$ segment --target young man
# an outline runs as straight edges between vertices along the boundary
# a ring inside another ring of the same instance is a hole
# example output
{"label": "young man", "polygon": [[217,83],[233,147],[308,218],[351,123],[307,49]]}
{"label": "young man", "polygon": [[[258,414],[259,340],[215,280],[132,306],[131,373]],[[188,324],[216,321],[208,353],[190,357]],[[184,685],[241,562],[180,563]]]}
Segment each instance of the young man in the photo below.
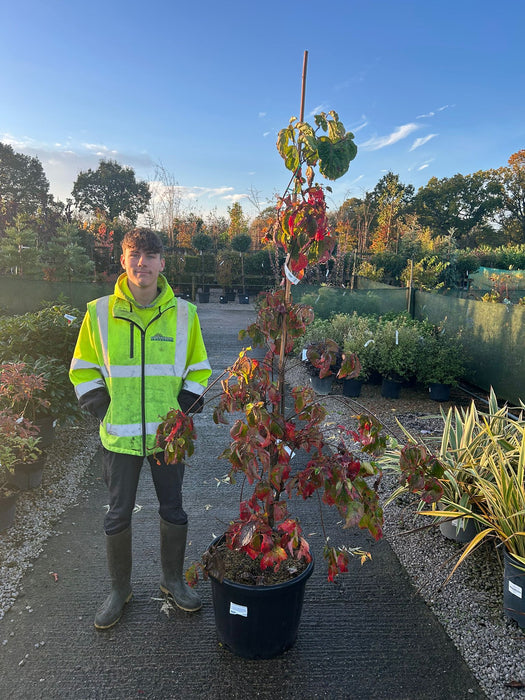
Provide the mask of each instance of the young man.
{"label": "young man", "polygon": [[122,242],[121,264],[124,271],[116,282],[114,294],[90,302],[80,331],[69,373],[80,405],[99,419],[103,456],[104,477],[109,491],[109,509],[104,520],[108,566],[111,582],[111,592],[95,615],[96,629],[111,628],[121,617],[124,606],[132,597],[131,578],[131,521],[140,473],[145,457],[149,463],[159,503],[162,576],[160,586],[182,610],[195,611],[202,607],[199,597],[185,582],[183,571],[187,532],[187,517],[182,505],[182,488],[184,464],[167,465],[156,447],[156,430],[160,420],[171,408],[202,410],[202,396],[211,372],[195,306],[175,297],[162,272],[165,264],[162,242],[153,231],[141,228],[128,232]]}

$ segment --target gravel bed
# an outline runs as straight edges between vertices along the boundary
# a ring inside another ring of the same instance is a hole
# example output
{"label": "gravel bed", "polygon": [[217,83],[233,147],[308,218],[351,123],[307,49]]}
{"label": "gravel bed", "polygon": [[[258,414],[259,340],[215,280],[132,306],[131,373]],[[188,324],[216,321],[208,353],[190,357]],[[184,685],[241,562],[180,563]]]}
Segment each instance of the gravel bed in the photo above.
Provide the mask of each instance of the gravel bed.
{"label": "gravel bed", "polygon": [[94,419],[86,417],[80,425],[56,428],[56,436],[51,449],[46,450],[46,461],[41,485],[33,490],[21,491],[17,502],[15,522],[12,527],[0,533],[0,620],[17,599],[23,574],[32,567],[32,562],[42,551],[45,541],[52,535],[57,533],[61,514],[70,506],[75,504],[81,493],[83,476],[99,445],[98,425]]}
{"label": "gravel bed", "polygon": [[[429,521],[414,516],[416,502],[409,496],[404,496],[385,509],[385,535],[418,591],[436,615],[463,656],[489,698],[507,700],[525,697],[525,635],[515,623],[505,618],[502,610],[503,590],[503,567],[494,547],[485,545],[469,558],[445,585],[446,579],[462,546],[444,538],[437,527],[424,527]],[[99,445],[97,425],[89,417],[76,428],[59,428],[45,468],[42,486],[33,491],[23,492],[19,498],[15,525],[0,534],[0,620],[16,600],[24,573],[40,553],[47,538],[56,533],[60,523],[60,515],[81,496],[83,476]],[[379,418],[389,433],[400,437],[396,417],[416,436],[428,442],[439,437],[441,424],[439,405],[428,399],[426,392],[404,389],[399,400],[382,399],[378,386],[365,385],[359,400],[342,399],[340,387],[336,386],[331,397],[322,398],[329,410],[329,430],[341,423],[348,424],[356,413],[371,411]],[[308,382],[308,377],[299,364],[292,370],[291,385]],[[387,494],[395,487],[395,475],[385,474],[382,486],[382,494]],[[454,393],[451,400],[466,405],[471,401],[468,396]]]}

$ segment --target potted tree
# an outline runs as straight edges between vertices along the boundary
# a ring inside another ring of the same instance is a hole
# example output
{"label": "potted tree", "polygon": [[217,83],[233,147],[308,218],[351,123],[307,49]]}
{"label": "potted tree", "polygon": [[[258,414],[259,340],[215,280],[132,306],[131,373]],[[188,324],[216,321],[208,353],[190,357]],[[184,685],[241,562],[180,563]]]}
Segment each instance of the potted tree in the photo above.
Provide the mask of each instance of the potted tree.
{"label": "potted tree", "polygon": [[[309,499],[318,492],[325,503],[338,509],[345,527],[356,526],[367,530],[375,540],[382,536],[382,512],[374,483],[379,471],[373,459],[360,460],[343,442],[331,450],[324,437],[322,425],[326,412],[311,387],[295,387],[287,393],[284,376],[296,342],[313,318],[313,308],[292,302],[291,285],[299,281],[309,264],[328,261],[336,242],[328,227],[323,188],[314,183],[313,165],[318,164],[321,174],[333,180],[345,173],[356,152],[352,134],[347,133],[335,112],[315,116],[316,128],[294,118],[279,135],[278,148],[293,176],[293,192],[279,199],[277,223],[267,235],[267,242],[284,252],[283,280],[280,289],[262,295],[256,319],[240,336],[267,350],[263,360],[254,359],[243,350],[221,380],[222,391],[214,411],[214,421],[227,424],[230,412],[236,416],[230,431],[232,442],[221,456],[230,462],[230,479],[242,475],[252,487],[252,493],[243,497],[238,512],[223,534],[188,572],[189,581],[195,583],[200,571],[211,577],[218,637],[234,653],[252,658],[273,657],[291,646],[296,637],[304,587],[312,569],[312,554],[292,509],[294,498]],[[194,430],[191,416],[172,410],[158,428],[158,444],[169,461],[179,461],[193,449]],[[377,422],[363,417],[352,436],[369,456],[378,455],[385,445]],[[370,555],[359,549],[337,548],[327,541],[323,552],[328,564],[328,576],[332,581],[338,573],[346,571],[352,553],[364,559]],[[342,356],[339,377],[358,375],[360,368],[356,356]],[[294,470],[292,455],[302,449],[311,456],[306,467]],[[330,353],[311,354],[311,362],[323,371]],[[255,597],[262,598],[262,610],[254,613]],[[240,583],[236,579],[235,569],[244,571]]]}
{"label": "potted tree", "polygon": [[232,249],[240,254],[241,268],[241,274],[242,292],[239,293],[239,303],[244,304],[249,303],[249,298],[246,292],[244,264],[244,255],[249,249],[252,243],[250,235],[246,233],[245,234],[241,233],[233,237],[231,243]]}
{"label": "potted tree", "polygon": [[416,372],[416,364],[420,348],[420,336],[415,324],[407,322],[404,318],[394,320],[382,321],[378,327],[375,338],[376,345],[375,350],[375,355],[377,363],[377,368],[383,378],[381,392],[382,396],[389,398],[399,398],[402,383],[414,377]]}
{"label": "potted tree", "polygon": [[458,384],[459,379],[464,371],[465,366],[463,350],[459,335],[450,336],[443,333],[436,327],[431,334],[424,336],[422,350],[418,355],[416,371],[418,381],[429,388],[430,399],[438,401],[448,401],[450,396],[450,389]]}
{"label": "potted tree", "polygon": [[347,379],[343,380],[343,395],[356,397],[360,395],[361,391],[361,385],[369,379],[373,371],[376,367],[375,355],[376,351],[375,333],[377,326],[377,320],[364,316],[359,316],[355,311],[349,318],[349,325],[343,341],[343,351],[347,354],[355,354],[359,357],[361,370],[358,376],[354,379]]}
{"label": "potted tree", "polygon": [[204,253],[213,249],[213,239],[208,234],[201,232],[194,235],[191,242],[194,248],[199,251],[201,258],[201,291],[198,293],[199,303],[209,303],[210,296],[209,287],[205,282],[205,268]]}
{"label": "potted tree", "polygon": [[332,388],[333,380],[335,376],[345,376],[339,374],[343,358],[343,354],[341,348],[335,341],[330,338],[325,338],[322,340],[310,342],[306,349],[306,354],[305,365],[310,378],[311,385],[317,394],[324,395],[329,394]]}

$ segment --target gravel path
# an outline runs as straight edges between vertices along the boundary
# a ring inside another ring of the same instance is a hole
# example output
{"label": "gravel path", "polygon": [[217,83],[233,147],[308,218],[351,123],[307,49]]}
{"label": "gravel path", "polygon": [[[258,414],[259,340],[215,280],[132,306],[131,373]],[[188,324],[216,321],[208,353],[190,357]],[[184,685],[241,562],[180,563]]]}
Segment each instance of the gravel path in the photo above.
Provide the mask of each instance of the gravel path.
{"label": "gravel path", "polygon": [[[502,590],[503,568],[494,547],[484,546],[472,555],[445,586],[445,580],[462,546],[443,538],[437,527],[418,529],[426,522],[417,522],[414,517],[415,503],[410,497],[403,497],[385,510],[385,535],[422,596],[437,616],[473,671],[489,698],[508,700],[525,697],[525,633],[504,617],[502,610]],[[59,428],[55,442],[49,454],[41,487],[33,491],[23,492],[18,502],[16,522],[12,528],[0,534],[0,620],[17,598],[23,574],[32,566],[32,562],[40,553],[47,538],[57,534],[60,527],[60,517],[64,510],[82,498],[82,478],[98,446],[97,425],[87,417],[83,424],[73,428]],[[396,417],[410,430],[427,440],[438,437],[441,423],[438,405],[429,400],[425,392],[404,389],[399,400],[381,399],[379,386],[366,385],[358,402],[343,400],[337,387],[334,396],[323,399],[330,411],[329,431],[340,423],[348,423],[356,413],[371,410],[379,417],[390,433],[398,431]],[[383,481],[383,493],[387,493],[395,486],[395,477],[387,474]],[[305,379],[302,368],[298,366],[290,383],[295,384]],[[456,394],[452,397],[456,402],[469,403],[468,397]],[[432,684],[432,678],[423,681]]]}

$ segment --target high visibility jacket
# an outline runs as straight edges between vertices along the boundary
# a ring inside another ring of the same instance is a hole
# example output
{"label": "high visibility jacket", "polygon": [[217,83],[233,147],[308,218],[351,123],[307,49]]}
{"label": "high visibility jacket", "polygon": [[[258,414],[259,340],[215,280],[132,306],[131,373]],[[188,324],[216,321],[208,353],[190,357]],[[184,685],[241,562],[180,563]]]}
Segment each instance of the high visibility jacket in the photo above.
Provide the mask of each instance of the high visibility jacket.
{"label": "high visibility jacket", "polygon": [[109,394],[109,406],[101,419],[100,434],[102,443],[109,451],[145,456],[158,451],[155,444],[157,428],[161,420],[171,408],[179,408],[177,398],[182,388],[200,396],[204,391],[211,373],[195,305],[175,297],[171,288],[163,276],[159,276],[160,293],[149,308],[137,305],[128,288],[125,273],[119,277],[113,294],[89,302],[79,334],[70,370],[70,377],[81,405],[87,394],[101,389]]}

